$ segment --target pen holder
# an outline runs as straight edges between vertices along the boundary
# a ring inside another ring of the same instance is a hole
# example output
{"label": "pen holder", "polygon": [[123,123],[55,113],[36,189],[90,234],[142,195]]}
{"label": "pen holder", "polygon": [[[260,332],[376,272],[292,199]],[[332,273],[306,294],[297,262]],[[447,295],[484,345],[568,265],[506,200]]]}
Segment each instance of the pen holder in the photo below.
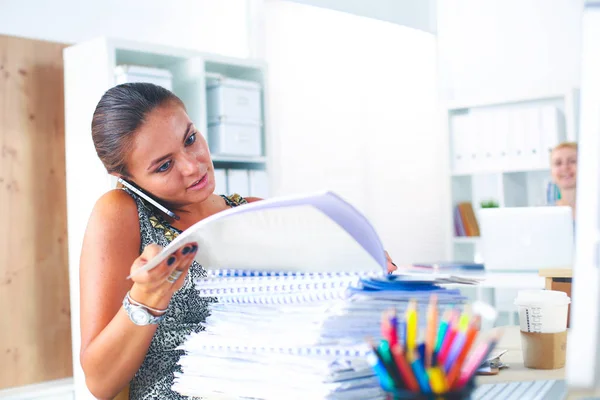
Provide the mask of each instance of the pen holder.
{"label": "pen holder", "polygon": [[392,392],[386,392],[387,396],[387,400],[469,400],[476,387],[473,378],[462,389],[448,392],[442,394],[430,393],[414,392],[406,390],[398,389]]}

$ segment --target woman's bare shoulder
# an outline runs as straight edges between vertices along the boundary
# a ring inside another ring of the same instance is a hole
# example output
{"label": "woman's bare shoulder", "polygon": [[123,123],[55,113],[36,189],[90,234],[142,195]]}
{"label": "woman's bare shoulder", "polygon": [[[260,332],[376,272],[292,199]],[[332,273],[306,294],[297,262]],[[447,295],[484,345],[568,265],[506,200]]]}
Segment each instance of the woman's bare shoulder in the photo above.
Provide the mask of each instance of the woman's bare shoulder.
{"label": "woman's bare shoulder", "polygon": [[97,212],[106,216],[110,215],[124,217],[132,214],[137,217],[137,206],[133,197],[123,190],[119,189],[113,189],[102,195],[96,202],[93,212]]}
{"label": "woman's bare shoulder", "polygon": [[[131,241],[135,245],[139,245],[139,222],[136,202],[130,195],[123,190],[118,189],[114,189],[101,196],[97,201],[92,211],[86,231],[86,237],[105,242],[107,240],[111,242],[117,237],[127,242]],[[122,234],[127,231],[127,235]]]}

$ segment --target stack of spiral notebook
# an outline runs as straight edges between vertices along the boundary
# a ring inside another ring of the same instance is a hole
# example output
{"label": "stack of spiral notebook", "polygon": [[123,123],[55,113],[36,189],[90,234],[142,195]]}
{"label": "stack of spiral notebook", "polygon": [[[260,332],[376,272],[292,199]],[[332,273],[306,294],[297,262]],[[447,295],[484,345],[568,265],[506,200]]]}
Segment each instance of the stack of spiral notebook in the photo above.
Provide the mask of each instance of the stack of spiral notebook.
{"label": "stack of spiral notebook", "polygon": [[185,351],[180,360],[181,372],[176,373],[173,389],[183,395],[213,398],[291,399],[318,399],[381,398],[384,394],[366,359],[370,349],[365,341],[366,337],[380,338],[380,320],[382,312],[393,307],[402,314],[411,301],[424,314],[431,295],[436,294],[440,307],[460,307],[465,300],[458,290],[446,289],[426,275],[387,275],[384,248],[371,224],[354,208],[333,193],[321,194],[268,200],[241,206],[200,222],[181,234],[148,268],[155,266],[174,249],[191,240],[200,244],[196,260],[208,270],[208,276],[195,282],[199,296],[213,298],[209,316],[203,324],[203,330],[188,337],[180,348]]}

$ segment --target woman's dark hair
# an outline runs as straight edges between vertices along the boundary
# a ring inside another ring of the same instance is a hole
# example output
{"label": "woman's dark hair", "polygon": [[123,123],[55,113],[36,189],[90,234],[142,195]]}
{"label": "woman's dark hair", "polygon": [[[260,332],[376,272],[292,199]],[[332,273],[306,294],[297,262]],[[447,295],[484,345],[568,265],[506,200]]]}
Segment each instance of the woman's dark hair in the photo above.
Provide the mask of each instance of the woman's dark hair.
{"label": "woman's dark hair", "polygon": [[134,135],[138,128],[143,125],[149,113],[156,108],[170,101],[174,101],[185,108],[182,101],[170,91],[160,86],[149,83],[125,83],[109,89],[102,97],[96,107],[92,122],[92,137],[97,154],[109,173],[117,173],[124,176],[129,176],[126,163],[126,155],[132,149]]}

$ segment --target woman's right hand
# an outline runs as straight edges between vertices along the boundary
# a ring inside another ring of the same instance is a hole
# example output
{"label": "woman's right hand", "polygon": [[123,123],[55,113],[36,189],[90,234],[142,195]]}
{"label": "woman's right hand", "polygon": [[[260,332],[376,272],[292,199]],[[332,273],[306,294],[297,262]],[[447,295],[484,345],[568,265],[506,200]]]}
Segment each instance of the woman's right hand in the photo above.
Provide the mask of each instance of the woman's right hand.
{"label": "woman's right hand", "polygon": [[153,269],[133,275],[134,272],[160,253],[164,249],[156,244],[151,244],[144,248],[143,252],[134,262],[130,270],[134,283],[131,289],[130,296],[136,301],[150,307],[160,309],[166,309],[174,292],[181,288],[198,249],[198,244],[194,242],[183,245],[166,259]]}

